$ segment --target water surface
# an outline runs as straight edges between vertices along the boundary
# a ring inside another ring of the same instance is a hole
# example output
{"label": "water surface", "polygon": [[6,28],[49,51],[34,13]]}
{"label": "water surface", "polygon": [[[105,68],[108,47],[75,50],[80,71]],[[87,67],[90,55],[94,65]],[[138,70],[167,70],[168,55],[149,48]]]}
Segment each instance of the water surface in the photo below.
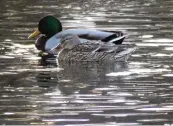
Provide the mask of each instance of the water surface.
{"label": "water surface", "polygon": [[[172,8],[173,4],[172,0],[166,0],[162,1],[158,0],[116,0],[78,0],[74,2],[67,0],[66,1],[60,0],[0,0],[0,7],[0,63],[0,124],[12,124],[10,125],[27,124],[72,125],[76,126],[79,125],[88,126],[93,125],[97,126],[107,125],[109,126],[118,125],[122,126],[127,125],[165,125],[173,123],[172,114],[173,116],[173,87],[172,83],[173,69],[172,61],[173,51],[172,27],[173,13]],[[59,18],[62,22],[64,29],[73,28],[88,28],[110,30],[121,30],[128,36],[124,43],[131,43],[136,44],[138,49],[131,57],[128,63],[116,63],[112,64],[92,63],[77,63],[69,64],[57,63],[55,59],[46,59],[39,57],[38,52],[34,46],[34,40],[28,40],[27,37],[37,26],[38,20],[42,17],[48,15],[54,15]]]}

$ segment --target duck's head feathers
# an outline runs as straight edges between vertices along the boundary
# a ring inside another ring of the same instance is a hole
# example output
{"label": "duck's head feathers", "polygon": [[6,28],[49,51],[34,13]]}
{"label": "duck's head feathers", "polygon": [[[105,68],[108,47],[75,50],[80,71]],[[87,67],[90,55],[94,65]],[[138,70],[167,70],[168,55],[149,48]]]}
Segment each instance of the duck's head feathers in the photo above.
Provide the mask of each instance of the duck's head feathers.
{"label": "duck's head feathers", "polygon": [[33,38],[39,35],[40,33],[43,34],[48,38],[52,37],[52,36],[61,31],[62,31],[62,27],[61,23],[56,17],[52,16],[48,15],[50,16],[43,17],[39,22],[37,30],[31,34],[28,38]]}

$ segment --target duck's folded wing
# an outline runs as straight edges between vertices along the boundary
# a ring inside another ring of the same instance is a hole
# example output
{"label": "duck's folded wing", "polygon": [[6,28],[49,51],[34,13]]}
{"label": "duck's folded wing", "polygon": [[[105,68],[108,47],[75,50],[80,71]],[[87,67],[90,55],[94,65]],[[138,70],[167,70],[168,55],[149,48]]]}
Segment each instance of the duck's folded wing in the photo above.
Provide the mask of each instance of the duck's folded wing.
{"label": "duck's folded wing", "polygon": [[[106,31],[100,30],[84,29],[66,29],[68,30],[64,30],[60,32],[55,35],[57,39],[58,38],[61,38],[63,35],[68,34],[73,34],[79,36],[81,38],[92,40],[101,40],[105,42],[107,42],[111,41],[115,44],[121,44],[125,37],[126,36],[123,36],[123,33],[119,31]],[[118,41],[113,39],[118,38]],[[122,35],[123,37],[121,37]],[[122,38],[119,38],[120,37]]]}
{"label": "duck's folded wing", "polygon": [[99,52],[112,53],[116,53],[118,57],[119,56],[124,55],[130,53],[130,52],[135,51],[136,47],[135,45],[130,45],[126,44],[122,45],[116,45],[104,44],[100,44],[94,51],[93,49],[93,54],[95,52]]}
{"label": "duck's folded wing", "polygon": [[68,34],[73,34],[79,36],[81,38],[89,39],[93,40],[91,39],[97,40],[101,40],[111,35],[115,34],[116,33],[106,31],[102,31],[89,29],[66,29],[68,30],[63,30],[63,31],[56,34],[57,39],[58,38],[61,38],[63,35]]}
{"label": "duck's folded wing", "polygon": [[118,47],[119,46],[115,46],[108,44],[99,44],[97,48],[91,52],[93,53],[98,52],[102,52],[111,53],[116,51]]}

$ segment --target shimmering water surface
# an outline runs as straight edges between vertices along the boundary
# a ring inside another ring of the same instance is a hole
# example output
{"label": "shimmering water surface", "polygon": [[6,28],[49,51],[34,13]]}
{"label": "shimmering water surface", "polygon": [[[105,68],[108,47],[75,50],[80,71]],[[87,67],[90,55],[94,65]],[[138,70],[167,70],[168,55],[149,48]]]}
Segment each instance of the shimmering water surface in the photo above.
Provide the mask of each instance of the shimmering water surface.
{"label": "shimmering water surface", "polygon": [[[117,125],[121,126],[132,125],[164,125],[173,124],[173,67],[172,63],[173,51],[173,36],[172,32],[173,16],[173,0],[78,0],[74,1],[68,0],[0,0],[0,93],[0,124],[38,124],[78,126],[89,126],[93,125],[98,126],[112,126]],[[54,15],[60,19],[65,29],[70,28],[92,28],[108,30],[120,30],[129,35],[124,43],[132,43],[137,45],[137,51],[133,54],[128,63],[102,64],[104,63],[77,63],[69,64],[57,63],[55,59],[45,59],[38,56],[38,52],[34,46],[34,40],[28,40],[27,36],[36,28],[38,20],[42,17],[49,14]]]}

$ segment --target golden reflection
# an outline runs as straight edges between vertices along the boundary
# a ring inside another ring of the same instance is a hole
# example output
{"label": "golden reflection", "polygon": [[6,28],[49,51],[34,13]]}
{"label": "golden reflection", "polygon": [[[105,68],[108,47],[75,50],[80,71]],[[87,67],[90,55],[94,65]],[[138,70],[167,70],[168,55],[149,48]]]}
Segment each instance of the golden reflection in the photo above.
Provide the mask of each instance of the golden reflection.
{"label": "golden reflection", "polygon": [[119,72],[112,72],[108,74],[105,75],[108,76],[116,76],[114,77],[119,76],[125,76],[125,77],[130,75],[132,78],[134,76],[135,78],[138,73],[140,75],[145,74],[147,76],[152,76],[149,74],[155,74],[164,72],[168,72],[172,71],[168,68],[161,68],[155,69],[157,68],[153,69],[155,68],[151,69],[153,68],[149,69],[144,69],[140,68],[136,69],[135,68],[131,69],[129,71]]}
{"label": "golden reflection", "polygon": [[3,41],[7,42],[11,42],[13,40],[9,39],[6,39]]}
{"label": "golden reflection", "polygon": [[142,36],[140,37],[142,38],[153,38],[153,35],[144,35]]}
{"label": "golden reflection", "polygon": [[164,43],[162,44],[168,43],[172,43],[173,41],[173,39],[163,38],[156,38],[154,39],[144,39],[143,42],[151,42],[156,44],[157,43]]}
{"label": "golden reflection", "polygon": [[165,50],[172,51],[173,51],[173,47],[165,47]]}

